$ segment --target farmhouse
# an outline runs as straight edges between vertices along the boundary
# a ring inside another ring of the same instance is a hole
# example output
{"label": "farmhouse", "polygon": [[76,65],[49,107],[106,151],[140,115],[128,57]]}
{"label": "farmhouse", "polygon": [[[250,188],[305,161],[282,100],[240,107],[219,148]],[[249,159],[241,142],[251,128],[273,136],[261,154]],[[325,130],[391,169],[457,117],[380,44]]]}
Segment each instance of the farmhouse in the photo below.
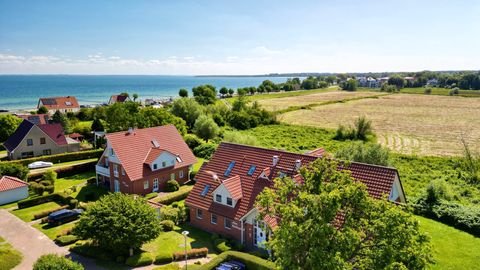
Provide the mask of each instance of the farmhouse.
{"label": "farmhouse", "polygon": [[123,103],[131,100],[128,95],[124,95],[120,94],[121,95],[112,95],[109,100],[108,103],[108,105],[111,105],[115,103]]}
{"label": "farmhouse", "polygon": [[171,179],[183,183],[189,180],[189,173],[192,166],[197,160],[173,124],[164,126],[141,129],[130,129],[126,131],[106,134],[107,145],[104,152],[96,165],[97,185],[101,183],[112,191],[134,194],[144,194],[164,190],[167,181]]}
{"label": "farmhouse", "polygon": [[[190,209],[190,222],[194,226],[210,232],[227,236],[237,240],[248,247],[262,247],[268,236],[266,226],[273,228],[277,225],[277,220],[273,218],[267,218],[263,220],[257,220],[258,211],[254,206],[256,197],[264,188],[273,186],[273,178],[287,176],[301,180],[298,170],[303,166],[312,162],[323,155],[323,149],[318,149],[306,154],[300,154],[229,143],[221,143],[209,162],[203,165],[195,177],[196,183],[186,200],[186,204]],[[405,202],[405,198],[397,169],[353,162],[346,169],[352,172],[352,176],[357,180],[365,184],[370,195],[376,198],[381,198],[387,194],[390,201]]]}
{"label": "farmhouse", "polygon": [[80,107],[76,97],[72,96],[68,96],[64,97],[56,97],[40,98],[37,107],[37,109],[43,106],[47,108],[50,115],[53,115],[56,111],[60,111],[61,113],[74,112],[78,112],[80,109]]}
{"label": "farmhouse", "polygon": [[28,197],[28,183],[25,182],[15,177],[7,176],[0,176],[0,205],[6,204],[12,202],[24,199]]}
{"label": "farmhouse", "polygon": [[8,157],[13,160],[14,159],[26,158],[40,156],[79,151],[80,147],[80,143],[65,136],[63,128],[60,124],[41,124],[37,125],[27,120],[23,120],[23,121],[12,135],[7,140],[4,145],[8,153]]}

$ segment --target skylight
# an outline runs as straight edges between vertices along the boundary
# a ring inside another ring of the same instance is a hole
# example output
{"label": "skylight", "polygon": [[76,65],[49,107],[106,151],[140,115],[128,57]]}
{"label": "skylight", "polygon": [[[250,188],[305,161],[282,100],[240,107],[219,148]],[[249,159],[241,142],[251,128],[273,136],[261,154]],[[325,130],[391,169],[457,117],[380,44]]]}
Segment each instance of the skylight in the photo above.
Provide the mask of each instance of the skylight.
{"label": "skylight", "polygon": [[72,103],[69,101],[67,101],[65,102],[66,106],[72,106]]}
{"label": "skylight", "polygon": [[206,196],[209,190],[210,186],[210,185],[207,184],[207,186],[206,184],[203,190],[200,195],[204,197]]}
{"label": "skylight", "polygon": [[158,140],[157,142],[154,138],[151,142],[152,144],[155,148],[159,148],[160,146],[158,142]]}
{"label": "skylight", "polygon": [[224,174],[224,176],[229,176],[235,164],[235,161],[231,161],[229,165]]}
{"label": "skylight", "polygon": [[181,157],[179,156],[176,157],[177,162],[181,163],[182,161]]}
{"label": "skylight", "polygon": [[251,166],[247,174],[247,175],[252,176],[254,173],[256,169],[256,166],[255,165],[251,165]]}

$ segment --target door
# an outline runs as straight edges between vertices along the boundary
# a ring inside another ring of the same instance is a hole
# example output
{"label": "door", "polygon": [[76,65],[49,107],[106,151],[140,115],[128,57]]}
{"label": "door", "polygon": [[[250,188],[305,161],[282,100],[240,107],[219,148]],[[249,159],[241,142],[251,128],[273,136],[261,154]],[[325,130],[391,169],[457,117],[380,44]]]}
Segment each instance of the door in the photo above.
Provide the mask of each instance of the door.
{"label": "door", "polygon": [[116,178],[114,181],[114,192],[120,192],[120,185],[118,180]]}
{"label": "door", "polygon": [[264,231],[265,226],[263,222],[261,221],[255,221],[254,230],[254,245],[260,248],[265,248],[265,243],[267,239],[267,236],[265,230]]}
{"label": "door", "polygon": [[153,192],[159,191],[158,190],[158,178],[155,178],[153,181]]}

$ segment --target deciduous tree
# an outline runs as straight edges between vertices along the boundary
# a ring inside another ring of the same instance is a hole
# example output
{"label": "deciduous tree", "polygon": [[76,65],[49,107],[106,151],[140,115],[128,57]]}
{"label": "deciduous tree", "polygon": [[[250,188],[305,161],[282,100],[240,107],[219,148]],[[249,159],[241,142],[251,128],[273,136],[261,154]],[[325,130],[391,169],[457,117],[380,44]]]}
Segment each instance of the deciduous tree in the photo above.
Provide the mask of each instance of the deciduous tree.
{"label": "deciduous tree", "polygon": [[186,123],[190,130],[191,129],[192,129],[195,123],[195,122],[203,112],[203,108],[202,107],[198,102],[193,99],[182,98],[174,101],[172,105],[171,112],[175,115],[183,119]]}
{"label": "deciduous tree", "polygon": [[184,89],[180,89],[179,92],[179,96],[182,97],[188,97],[188,90]]}
{"label": "deciduous tree", "polygon": [[15,131],[18,127],[22,121],[22,119],[13,115],[7,114],[3,115],[0,115],[0,142],[3,142],[7,140]]}
{"label": "deciduous tree", "polygon": [[206,84],[208,85],[202,85],[192,88],[193,95],[195,99],[198,103],[202,105],[206,105],[215,103],[216,97],[216,90],[214,86],[210,85]]}
{"label": "deciduous tree", "polygon": [[214,120],[206,115],[202,115],[196,120],[193,131],[196,135],[201,138],[207,141],[214,138],[218,136],[219,132],[219,128],[217,124],[216,124]]}

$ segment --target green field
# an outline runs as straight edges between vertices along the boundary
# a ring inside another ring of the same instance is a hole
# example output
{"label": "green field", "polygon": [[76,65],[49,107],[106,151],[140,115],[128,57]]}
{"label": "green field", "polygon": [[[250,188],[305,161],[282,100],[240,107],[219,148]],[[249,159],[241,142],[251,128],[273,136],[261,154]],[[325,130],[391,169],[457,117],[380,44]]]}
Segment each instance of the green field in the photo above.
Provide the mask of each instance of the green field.
{"label": "green field", "polygon": [[22,254],[16,250],[7,242],[1,236],[0,239],[0,270],[7,270],[12,269],[22,261]]}
{"label": "green field", "polygon": [[[301,90],[285,92],[278,92],[264,93],[248,96],[248,100],[250,101],[254,101],[267,99],[271,99],[287,97],[292,97],[308,95],[319,93],[323,93],[336,90],[339,88],[336,86],[332,86],[328,88],[319,89],[305,90]],[[233,103],[236,98],[237,97],[232,97],[230,98],[225,98],[226,102]]]}
{"label": "green field", "polygon": [[[459,90],[459,92],[458,96],[471,97],[480,97],[480,90]],[[424,94],[425,88],[423,87],[420,87],[416,88],[403,88],[399,91],[402,93],[417,94]],[[429,88],[432,90],[431,95],[444,95],[448,96],[451,89],[443,88],[431,87],[433,88]]]}

